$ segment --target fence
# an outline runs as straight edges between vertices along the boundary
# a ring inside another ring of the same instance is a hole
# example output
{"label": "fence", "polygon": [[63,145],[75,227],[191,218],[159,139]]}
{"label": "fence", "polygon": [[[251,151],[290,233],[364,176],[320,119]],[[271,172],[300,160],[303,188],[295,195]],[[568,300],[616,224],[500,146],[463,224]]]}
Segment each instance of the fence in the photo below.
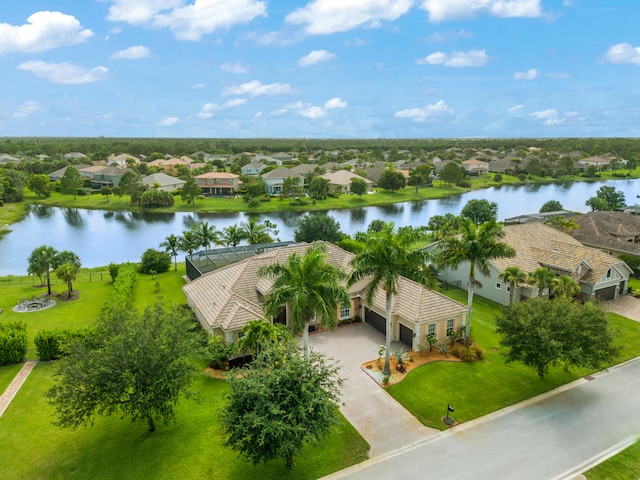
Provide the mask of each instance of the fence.
{"label": "fence", "polygon": [[[0,277],[0,287],[5,286],[26,286],[39,287],[43,285],[40,278],[36,276],[7,276],[5,277]],[[80,272],[73,283],[108,282],[112,281],[111,277],[108,271],[92,271],[90,272]],[[67,285],[51,273],[50,280],[52,287],[56,285]]]}

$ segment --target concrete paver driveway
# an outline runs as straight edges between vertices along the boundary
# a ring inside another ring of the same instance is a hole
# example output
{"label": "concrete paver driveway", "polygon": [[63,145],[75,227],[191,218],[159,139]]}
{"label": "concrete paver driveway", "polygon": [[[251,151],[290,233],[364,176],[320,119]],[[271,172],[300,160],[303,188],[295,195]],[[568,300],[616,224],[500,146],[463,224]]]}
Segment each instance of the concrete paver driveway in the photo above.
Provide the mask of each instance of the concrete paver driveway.
{"label": "concrete paver driveway", "polygon": [[426,427],[407,411],[367,374],[361,368],[362,364],[376,358],[379,347],[385,340],[384,335],[364,323],[341,327],[333,331],[320,332],[310,335],[310,347],[314,350],[320,352],[337,361],[340,368],[339,374],[345,381],[343,386],[340,410],[349,421],[369,443],[371,447],[369,456],[374,457],[411,444],[428,436],[438,433],[438,430]]}

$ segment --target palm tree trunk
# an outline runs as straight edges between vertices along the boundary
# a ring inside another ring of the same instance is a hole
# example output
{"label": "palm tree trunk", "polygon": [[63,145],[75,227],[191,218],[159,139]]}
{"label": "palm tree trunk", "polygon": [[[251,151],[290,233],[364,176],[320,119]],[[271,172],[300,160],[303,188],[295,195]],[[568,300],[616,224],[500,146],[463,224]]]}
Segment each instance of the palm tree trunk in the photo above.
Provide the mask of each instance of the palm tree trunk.
{"label": "palm tree trunk", "polygon": [[303,356],[305,360],[308,360],[309,340],[309,323],[311,322],[306,322],[303,329]]}
{"label": "palm tree trunk", "polygon": [[392,294],[388,291],[386,294],[386,323],[385,346],[385,361],[383,369],[383,375],[391,375],[390,361],[391,327],[391,320]]}
{"label": "palm tree trunk", "polygon": [[51,293],[51,287],[50,276],[50,272],[51,271],[47,270],[46,275],[47,282],[48,294],[50,297]]}
{"label": "palm tree trunk", "polygon": [[466,322],[465,335],[465,342],[466,346],[469,346],[470,340],[470,326],[471,320],[472,304],[475,286],[475,279],[472,273],[469,277],[468,292],[468,305]]}

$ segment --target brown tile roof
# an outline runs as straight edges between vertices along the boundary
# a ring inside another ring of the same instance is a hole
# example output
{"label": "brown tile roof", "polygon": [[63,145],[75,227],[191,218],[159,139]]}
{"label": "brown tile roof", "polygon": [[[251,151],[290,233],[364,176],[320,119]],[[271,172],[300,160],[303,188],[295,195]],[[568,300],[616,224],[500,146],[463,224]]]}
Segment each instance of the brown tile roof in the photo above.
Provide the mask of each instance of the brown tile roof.
{"label": "brown tile roof", "polygon": [[619,212],[611,212],[604,211],[578,215],[570,218],[581,227],[568,233],[583,244],[607,250],[640,256],[640,243],[632,243],[631,238],[640,238],[640,216]]}
{"label": "brown tile roof", "polygon": [[208,172],[201,174],[194,177],[194,178],[205,179],[232,179],[239,178],[239,175],[231,173],[225,172]]}

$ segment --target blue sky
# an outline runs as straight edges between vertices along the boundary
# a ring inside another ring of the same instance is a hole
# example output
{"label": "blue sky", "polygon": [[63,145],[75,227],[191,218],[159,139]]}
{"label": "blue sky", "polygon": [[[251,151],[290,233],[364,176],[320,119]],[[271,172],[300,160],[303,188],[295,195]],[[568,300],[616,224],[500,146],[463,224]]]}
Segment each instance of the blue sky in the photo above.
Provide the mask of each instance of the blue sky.
{"label": "blue sky", "polygon": [[0,98],[0,136],[379,138],[430,137],[635,137],[640,135],[640,3],[636,0],[316,0],[306,1],[218,0],[6,0],[0,7],[0,62],[3,94]]}

